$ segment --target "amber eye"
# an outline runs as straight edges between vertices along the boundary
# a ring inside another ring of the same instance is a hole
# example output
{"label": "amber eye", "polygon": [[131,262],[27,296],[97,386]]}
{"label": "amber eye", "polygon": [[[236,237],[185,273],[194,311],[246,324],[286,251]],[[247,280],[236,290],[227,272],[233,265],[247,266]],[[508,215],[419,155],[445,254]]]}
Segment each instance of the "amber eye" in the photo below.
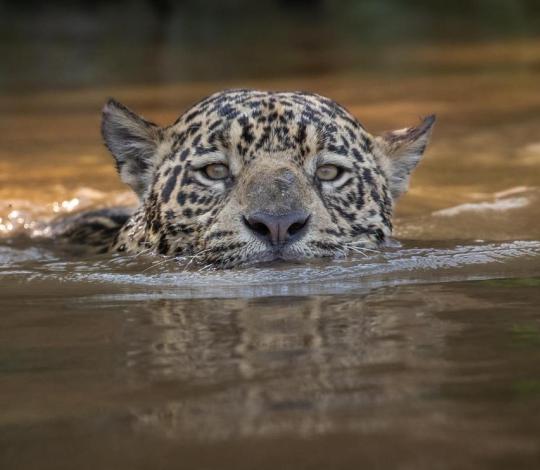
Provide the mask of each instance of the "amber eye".
{"label": "amber eye", "polygon": [[219,180],[226,179],[229,175],[229,169],[227,165],[219,163],[213,163],[215,164],[210,164],[201,169],[207,177],[212,180]]}
{"label": "amber eye", "polygon": [[326,181],[332,181],[336,179],[341,173],[341,169],[334,165],[330,164],[326,164],[319,167],[316,172],[316,175],[319,180]]}

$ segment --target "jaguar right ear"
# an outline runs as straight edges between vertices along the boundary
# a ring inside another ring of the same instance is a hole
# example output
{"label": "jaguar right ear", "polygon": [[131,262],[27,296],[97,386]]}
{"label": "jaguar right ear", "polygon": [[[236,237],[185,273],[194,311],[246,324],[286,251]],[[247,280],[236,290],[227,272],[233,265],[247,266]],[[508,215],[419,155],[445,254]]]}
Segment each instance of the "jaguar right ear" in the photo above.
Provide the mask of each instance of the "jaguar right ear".
{"label": "jaguar right ear", "polygon": [[383,154],[382,158],[385,159],[384,166],[387,170],[387,176],[390,190],[393,198],[396,199],[400,196],[405,193],[408,188],[411,173],[417,165],[421,159],[430,137],[433,126],[435,122],[435,115],[430,115],[422,120],[419,126],[401,129],[385,133],[375,139],[376,144]]}
{"label": "jaguar right ear", "polygon": [[158,154],[158,148],[163,139],[163,130],[157,125],[142,118],[117,101],[110,99],[103,108],[101,130],[103,138],[107,147],[115,159],[118,172],[122,181],[130,186],[142,201],[152,180],[154,171],[159,159]]}

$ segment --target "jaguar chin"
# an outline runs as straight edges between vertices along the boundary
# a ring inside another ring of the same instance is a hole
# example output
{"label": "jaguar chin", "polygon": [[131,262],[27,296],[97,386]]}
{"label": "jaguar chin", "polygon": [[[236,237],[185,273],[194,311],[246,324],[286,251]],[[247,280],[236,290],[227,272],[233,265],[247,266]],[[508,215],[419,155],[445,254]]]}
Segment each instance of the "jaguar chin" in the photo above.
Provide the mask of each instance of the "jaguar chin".
{"label": "jaguar chin", "polygon": [[67,239],[92,246],[99,252],[149,253],[188,258],[218,267],[228,267],[277,260],[302,260],[320,257],[341,257],[379,247],[392,232],[392,215],[395,202],[407,189],[411,173],[420,160],[428,141],[435,118],[428,116],[417,126],[373,136],[344,108],[328,98],[306,92],[271,92],[241,89],[216,93],[196,104],[168,127],[161,127],[139,116],[117,101],[110,100],[103,109],[102,132],[106,145],[114,157],[121,180],[132,188],[139,198],[139,206],[130,213],[107,210],[79,215],[58,232]]}

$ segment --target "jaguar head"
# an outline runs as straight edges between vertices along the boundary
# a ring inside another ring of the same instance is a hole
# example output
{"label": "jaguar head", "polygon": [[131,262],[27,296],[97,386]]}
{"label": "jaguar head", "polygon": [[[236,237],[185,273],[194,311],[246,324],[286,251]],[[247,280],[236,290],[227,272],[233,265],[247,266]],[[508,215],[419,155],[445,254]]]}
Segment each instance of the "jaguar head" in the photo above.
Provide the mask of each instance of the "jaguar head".
{"label": "jaguar head", "polygon": [[170,256],[193,256],[198,262],[224,267],[279,259],[288,260],[342,256],[381,245],[392,232],[391,218],[395,200],[406,191],[411,173],[418,163],[425,149],[435,118],[428,116],[418,126],[373,136],[344,108],[328,98],[304,92],[268,92],[249,90],[233,90],[214,94],[192,107],[171,126],[163,128],[140,117],[113,99],[104,107],[102,129],[105,142],[115,159],[120,176],[138,195],[141,205],[118,235],[113,249],[134,252],[147,249]]}

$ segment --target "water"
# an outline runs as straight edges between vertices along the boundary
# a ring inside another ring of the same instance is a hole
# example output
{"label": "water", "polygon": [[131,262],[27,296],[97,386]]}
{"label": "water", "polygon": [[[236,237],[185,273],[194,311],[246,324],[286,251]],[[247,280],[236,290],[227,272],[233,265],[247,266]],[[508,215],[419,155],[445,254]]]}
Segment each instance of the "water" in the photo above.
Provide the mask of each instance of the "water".
{"label": "water", "polygon": [[[35,90],[31,87],[0,96],[2,108],[0,164],[0,468],[191,468],[277,468],[530,469],[540,465],[540,112],[539,74],[540,41],[533,40],[409,47],[385,56],[390,63],[365,71],[336,69],[316,75],[303,70],[292,78],[94,86],[90,88]],[[191,270],[168,260],[114,256],[83,258],[28,236],[41,234],[53,217],[88,208],[135,202],[119,181],[99,138],[99,107],[111,94],[158,123],[172,122],[180,111],[207,93],[230,86],[251,86],[268,89],[309,89],[332,97],[349,107],[372,132],[414,124],[420,115],[439,114],[432,144],[396,214],[397,244],[381,253],[343,260],[271,265],[226,271]],[[410,65],[393,75],[399,57]]]}

